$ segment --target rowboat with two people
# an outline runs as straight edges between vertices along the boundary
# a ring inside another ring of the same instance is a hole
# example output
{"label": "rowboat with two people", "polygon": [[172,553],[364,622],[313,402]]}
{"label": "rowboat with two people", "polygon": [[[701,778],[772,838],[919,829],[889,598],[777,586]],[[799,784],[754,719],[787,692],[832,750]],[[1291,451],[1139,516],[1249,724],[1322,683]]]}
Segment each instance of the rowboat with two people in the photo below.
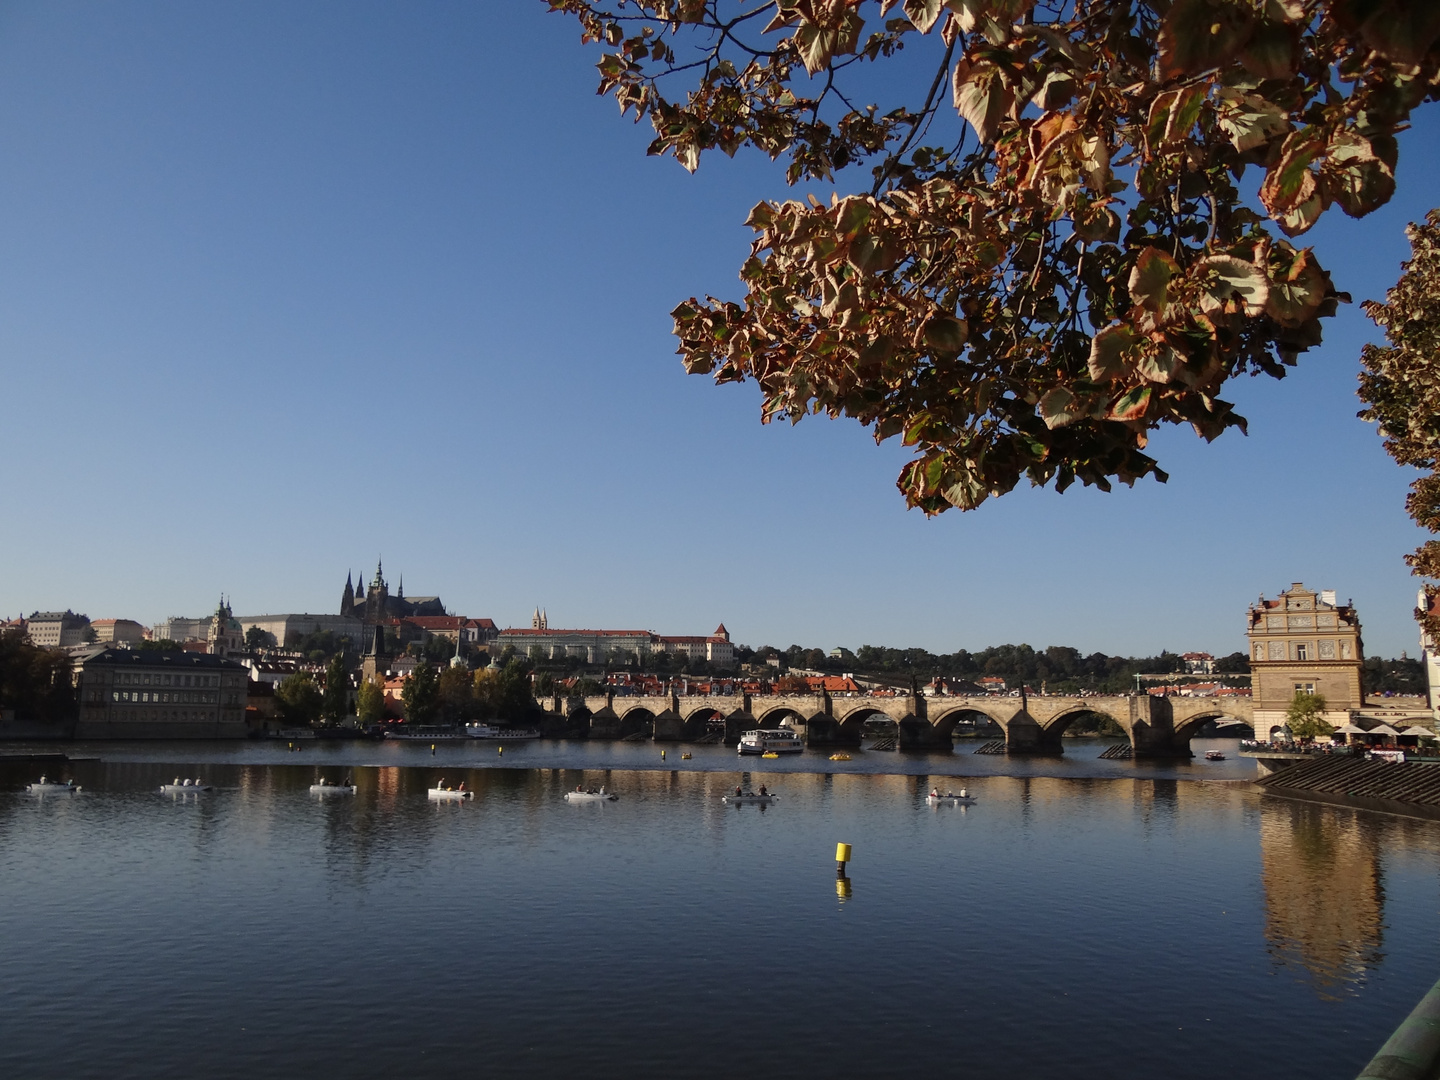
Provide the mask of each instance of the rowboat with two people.
{"label": "rowboat with two people", "polygon": [[962,788],[958,793],[952,792],[941,793],[937,786],[926,797],[927,804],[934,805],[951,805],[968,806],[977,804],[977,799],[969,794],[967,789]]}

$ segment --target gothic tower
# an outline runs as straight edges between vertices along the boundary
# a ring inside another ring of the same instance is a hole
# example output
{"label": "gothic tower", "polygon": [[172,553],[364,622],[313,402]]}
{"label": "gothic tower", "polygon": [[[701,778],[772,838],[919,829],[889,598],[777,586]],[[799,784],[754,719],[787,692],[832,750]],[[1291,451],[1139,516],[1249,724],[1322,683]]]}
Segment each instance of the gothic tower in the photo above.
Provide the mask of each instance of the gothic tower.
{"label": "gothic tower", "polygon": [[347,571],[347,580],[339,612],[340,616],[355,616],[355,591],[351,573]]}

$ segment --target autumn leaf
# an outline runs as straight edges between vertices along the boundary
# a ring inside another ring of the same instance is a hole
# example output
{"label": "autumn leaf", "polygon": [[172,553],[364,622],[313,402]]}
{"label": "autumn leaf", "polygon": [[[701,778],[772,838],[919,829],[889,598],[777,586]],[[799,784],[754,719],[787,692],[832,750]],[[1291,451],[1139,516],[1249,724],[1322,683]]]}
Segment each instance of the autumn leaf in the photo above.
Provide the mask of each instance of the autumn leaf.
{"label": "autumn leaf", "polygon": [[1132,300],[1138,305],[1156,313],[1163,312],[1168,302],[1168,286],[1171,278],[1179,272],[1179,267],[1170,256],[1154,248],[1145,248],[1140,253],[1129,278],[1128,289]]}

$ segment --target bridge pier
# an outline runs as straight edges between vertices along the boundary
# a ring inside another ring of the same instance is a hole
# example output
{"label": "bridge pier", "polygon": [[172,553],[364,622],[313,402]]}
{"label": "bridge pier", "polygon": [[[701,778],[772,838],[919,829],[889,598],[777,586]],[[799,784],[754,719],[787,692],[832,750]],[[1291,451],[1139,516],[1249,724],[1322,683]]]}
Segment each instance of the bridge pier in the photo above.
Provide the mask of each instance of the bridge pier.
{"label": "bridge pier", "polygon": [[1024,709],[1014,714],[1005,725],[1006,741],[1006,753],[1012,755],[1049,756],[1063,756],[1063,746],[1059,734],[1047,731]]}
{"label": "bridge pier", "polygon": [[676,742],[683,741],[686,734],[685,723],[679,714],[672,709],[667,708],[654,717],[652,741],[657,742]]}
{"label": "bridge pier", "polygon": [[1182,741],[1177,736],[1174,725],[1174,709],[1171,699],[1146,695],[1145,709],[1137,709],[1130,727],[1133,758],[1166,759],[1188,759],[1193,757],[1188,737]]}
{"label": "bridge pier", "polygon": [[897,748],[901,751],[927,751],[943,746],[940,734],[928,720],[911,714],[906,716],[897,722]]}
{"label": "bridge pier", "polygon": [[[728,715],[724,719],[725,726],[724,745],[737,747],[745,731],[752,730],[758,727],[756,720],[747,710],[736,710]],[[748,694],[746,699],[748,704]]]}
{"label": "bridge pier", "polygon": [[609,704],[591,715],[588,735],[589,739],[612,740],[620,739],[622,725],[620,717]]}
{"label": "bridge pier", "polygon": [[850,737],[842,728],[839,722],[832,716],[821,713],[807,720],[805,738],[807,746],[823,747],[836,746],[858,746],[860,741],[858,737]]}

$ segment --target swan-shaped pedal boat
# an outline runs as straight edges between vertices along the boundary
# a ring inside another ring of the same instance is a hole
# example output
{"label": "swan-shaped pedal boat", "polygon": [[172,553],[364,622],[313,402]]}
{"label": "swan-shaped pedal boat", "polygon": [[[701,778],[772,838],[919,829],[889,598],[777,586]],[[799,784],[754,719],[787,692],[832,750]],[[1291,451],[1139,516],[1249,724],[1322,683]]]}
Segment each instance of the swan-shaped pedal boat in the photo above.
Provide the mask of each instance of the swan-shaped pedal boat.
{"label": "swan-shaped pedal boat", "polygon": [[769,805],[778,803],[780,796],[772,793],[737,792],[720,797],[722,802],[731,805]]}
{"label": "swan-shaped pedal boat", "polygon": [[176,777],[172,783],[162,784],[159,790],[161,794],[186,794],[213,791],[213,786],[198,779],[187,778],[183,779]]}
{"label": "swan-shaped pedal boat", "polygon": [[957,793],[940,793],[937,788],[926,796],[926,803],[932,805],[954,805],[965,806],[976,805],[977,801],[976,797],[969,795],[966,788]]}
{"label": "swan-shaped pedal boat", "polygon": [[463,801],[473,799],[474,791],[466,790],[463,784],[458,788],[446,787],[442,779],[434,788],[427,789],[427,797],[434,801]]}
{"label": "swan-shaped pedal boat", "polygon": [[349,783],[337,784],[323,780],[310,786],[309,790],[311,794],[329,795],[334,794],[343,794],[354,795],[358,790],[356,785]]}
{"label": "swan-shaped pedal boat", "polygon": [[606,791],[602,786],[598,791],[594,789],[569,791],[564,794],[565,801],[574,803],[589,802],[605,802],[618,800],[618,794]]}
{"label": "swan-shaped pedal boat", "polygon": [[38,794],[62,794],[79,792],[81,788],[72,781],[58,781],[50,780],[43,774],[39,781],[26,786],[28,792]]}

